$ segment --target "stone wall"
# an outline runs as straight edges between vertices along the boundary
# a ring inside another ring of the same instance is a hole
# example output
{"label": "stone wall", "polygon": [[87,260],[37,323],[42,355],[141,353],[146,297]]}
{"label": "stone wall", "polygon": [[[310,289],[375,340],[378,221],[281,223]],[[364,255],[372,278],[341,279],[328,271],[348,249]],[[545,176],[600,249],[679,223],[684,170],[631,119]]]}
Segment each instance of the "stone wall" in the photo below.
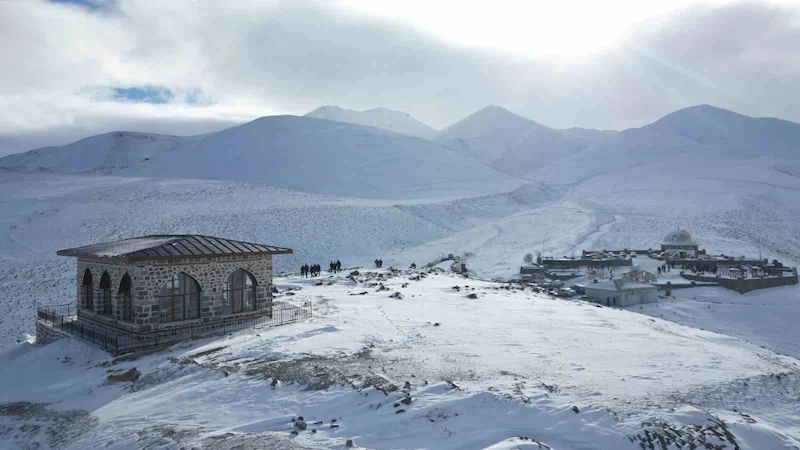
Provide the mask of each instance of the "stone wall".
{"label": "stone wall", "polygon": [[[122,310],[119,292],[120,284],[124,275],[128,274],[131,279],[134,290],[139,267],[134,265],[116,264],[79,259],[77,263],[76,280],[76,295],[79,313],[82,318],[90,319],[98,323],[126,329],[135,332],[134,321],[122,321]],[[108,273],[110,278],[111,294],[111,308],[112,312],[110,316],[102,314],[103,308],[103,294],[100,288],[101,279],[104,273]],[[93,288],[93,308],[88,310],[83,293],[83,281],[86,270],[89,270],[92,276]]]}
{"label": "stone wall", "polygon": [[47,344],[62,339],[71,337],[69,333],[66,333],[43,322],[37,320],[36,325],[36,344]]}
{"label": "stone wall", "polygon": [[[200,318],[192,320],[199,322],[207,322],[221,319],[231,307],[224,300],[224,286],[230,274],[240,268],[250,273],[256,281],[256,310],[235,314],[244,317],[267,315],[272,313],[272,255],[244,255],[242,256],[206,257],[155,260],[134,264],[115,264],[87,259],[79,259],[77,265],[77,294],[79,309],[78,314],[81,319],[110,327],[122,328],[131,331],[143,332],[183,325],[190,321],[160,323],[161,314],[158,296],[165,283],[178,273],[183,272],[197,281],[200,287]],[[132,284],[133,321],[122,320],[122,310],[118,293],[120,284],[125,273],[130,276]],[[108,273],[111,281],[111,292],[112,312],[110,316],[102,314],[102,293],[99,286],[104,271]],[[94,308],[88,310],[82,294],[82,283],[86,269],[92,273],[94,300]]]}
{"label": "stone wall", "polygon": [[791,276],[746,278],[743,279],[685,274],[681,273],[682,277],[690,280],[714,282],[725,288],[736,291],[742,294],[755,290],[790,285],[794,285],[798,284],[798,278],[796,274]]}

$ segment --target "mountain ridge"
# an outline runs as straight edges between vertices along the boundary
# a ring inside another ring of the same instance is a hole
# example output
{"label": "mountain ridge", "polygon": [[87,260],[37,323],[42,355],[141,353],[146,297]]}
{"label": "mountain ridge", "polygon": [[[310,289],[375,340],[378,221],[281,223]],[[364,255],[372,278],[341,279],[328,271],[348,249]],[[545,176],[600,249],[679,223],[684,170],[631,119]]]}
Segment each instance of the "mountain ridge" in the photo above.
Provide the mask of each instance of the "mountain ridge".
{"label": "mountain ridge", "polygon": [[336,121],[374,127],[418,137],[425,139],[432,139],[438,131],[408,114],[402,111],[394,110],[388,108],[378,107],[360,111],[342,108],[334,105],[326,105],[315,109],[304,115],[306,117]]}

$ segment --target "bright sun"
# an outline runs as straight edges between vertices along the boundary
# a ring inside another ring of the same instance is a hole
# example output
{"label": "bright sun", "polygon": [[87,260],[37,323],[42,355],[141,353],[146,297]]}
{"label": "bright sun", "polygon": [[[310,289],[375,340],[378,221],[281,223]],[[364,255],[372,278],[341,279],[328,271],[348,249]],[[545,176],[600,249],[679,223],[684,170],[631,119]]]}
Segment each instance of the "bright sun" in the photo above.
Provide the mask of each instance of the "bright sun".
{"label": "bright sun", "polygon": [[617,44],[631,28],[648,19],[688,6],[693,0],[654,1],[618,0],[596,1],[565,0],[547,1],[530,0],[524,1],[494,0],[490,2],[446,0],[405,0],[401,2],[389,0],[341,0],[341,4],[361,12],[408,21],[427,31],[458,44],[466,46],[499,49],[524,55],[558,57],[568,59],[589,55]]}

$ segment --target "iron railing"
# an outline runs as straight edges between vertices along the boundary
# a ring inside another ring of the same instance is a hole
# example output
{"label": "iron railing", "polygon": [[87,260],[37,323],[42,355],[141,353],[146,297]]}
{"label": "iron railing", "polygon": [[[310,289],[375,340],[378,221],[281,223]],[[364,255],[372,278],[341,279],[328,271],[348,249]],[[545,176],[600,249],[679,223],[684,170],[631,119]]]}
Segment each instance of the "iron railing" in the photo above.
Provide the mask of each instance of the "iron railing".
{"label": "iron railing", "polygon": [[37,308],[37,320],[62,331],[99,345],[115,355],[121,354],[170,343],[225,334],[242,329],[281,325],[296,322],[313,316],[313,307],[309,302],[301,306],[285,306],[273,308],[271,312],[258,316],[227,316],[204,323],[195,321],[149,332],[133,332],[109,325],[101,326],[92,324],[89,320],[76,318],[74,305],[41,306]]}

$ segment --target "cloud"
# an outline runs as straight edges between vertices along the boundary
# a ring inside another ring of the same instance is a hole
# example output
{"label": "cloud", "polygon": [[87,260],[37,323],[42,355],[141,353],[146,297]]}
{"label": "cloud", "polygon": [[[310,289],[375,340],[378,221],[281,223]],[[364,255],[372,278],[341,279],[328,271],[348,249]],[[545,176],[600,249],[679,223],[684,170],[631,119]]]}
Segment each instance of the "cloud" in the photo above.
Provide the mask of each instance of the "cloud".
{"label": "cloud", "polygon": [[364,14],[336,3],[311,0],[197,3],[189,0],[155,2],[135,0],[51,2],[0,2],[0,49],[7,62],[0,76],[0,153],[62,143],[92,134],[120,129],[179,134],[201,133],[271,114],[302,114],[325,103],[358,109],[380,106],[403,110],[439,129],[489,104],[497,104],[551,127],[623,128],[643,125],[679,108],[705,102],[753,116],[776,116],[800,122],[800,102],[796,101],[796,86],[800,85],[800,64],[795,47],[800,40],[800,17],[796,4],[746,3],[693,5],[649,20],[627,31],[615,46],[577,59],[524,55],[508,50],[460,45],[404,19]]}

